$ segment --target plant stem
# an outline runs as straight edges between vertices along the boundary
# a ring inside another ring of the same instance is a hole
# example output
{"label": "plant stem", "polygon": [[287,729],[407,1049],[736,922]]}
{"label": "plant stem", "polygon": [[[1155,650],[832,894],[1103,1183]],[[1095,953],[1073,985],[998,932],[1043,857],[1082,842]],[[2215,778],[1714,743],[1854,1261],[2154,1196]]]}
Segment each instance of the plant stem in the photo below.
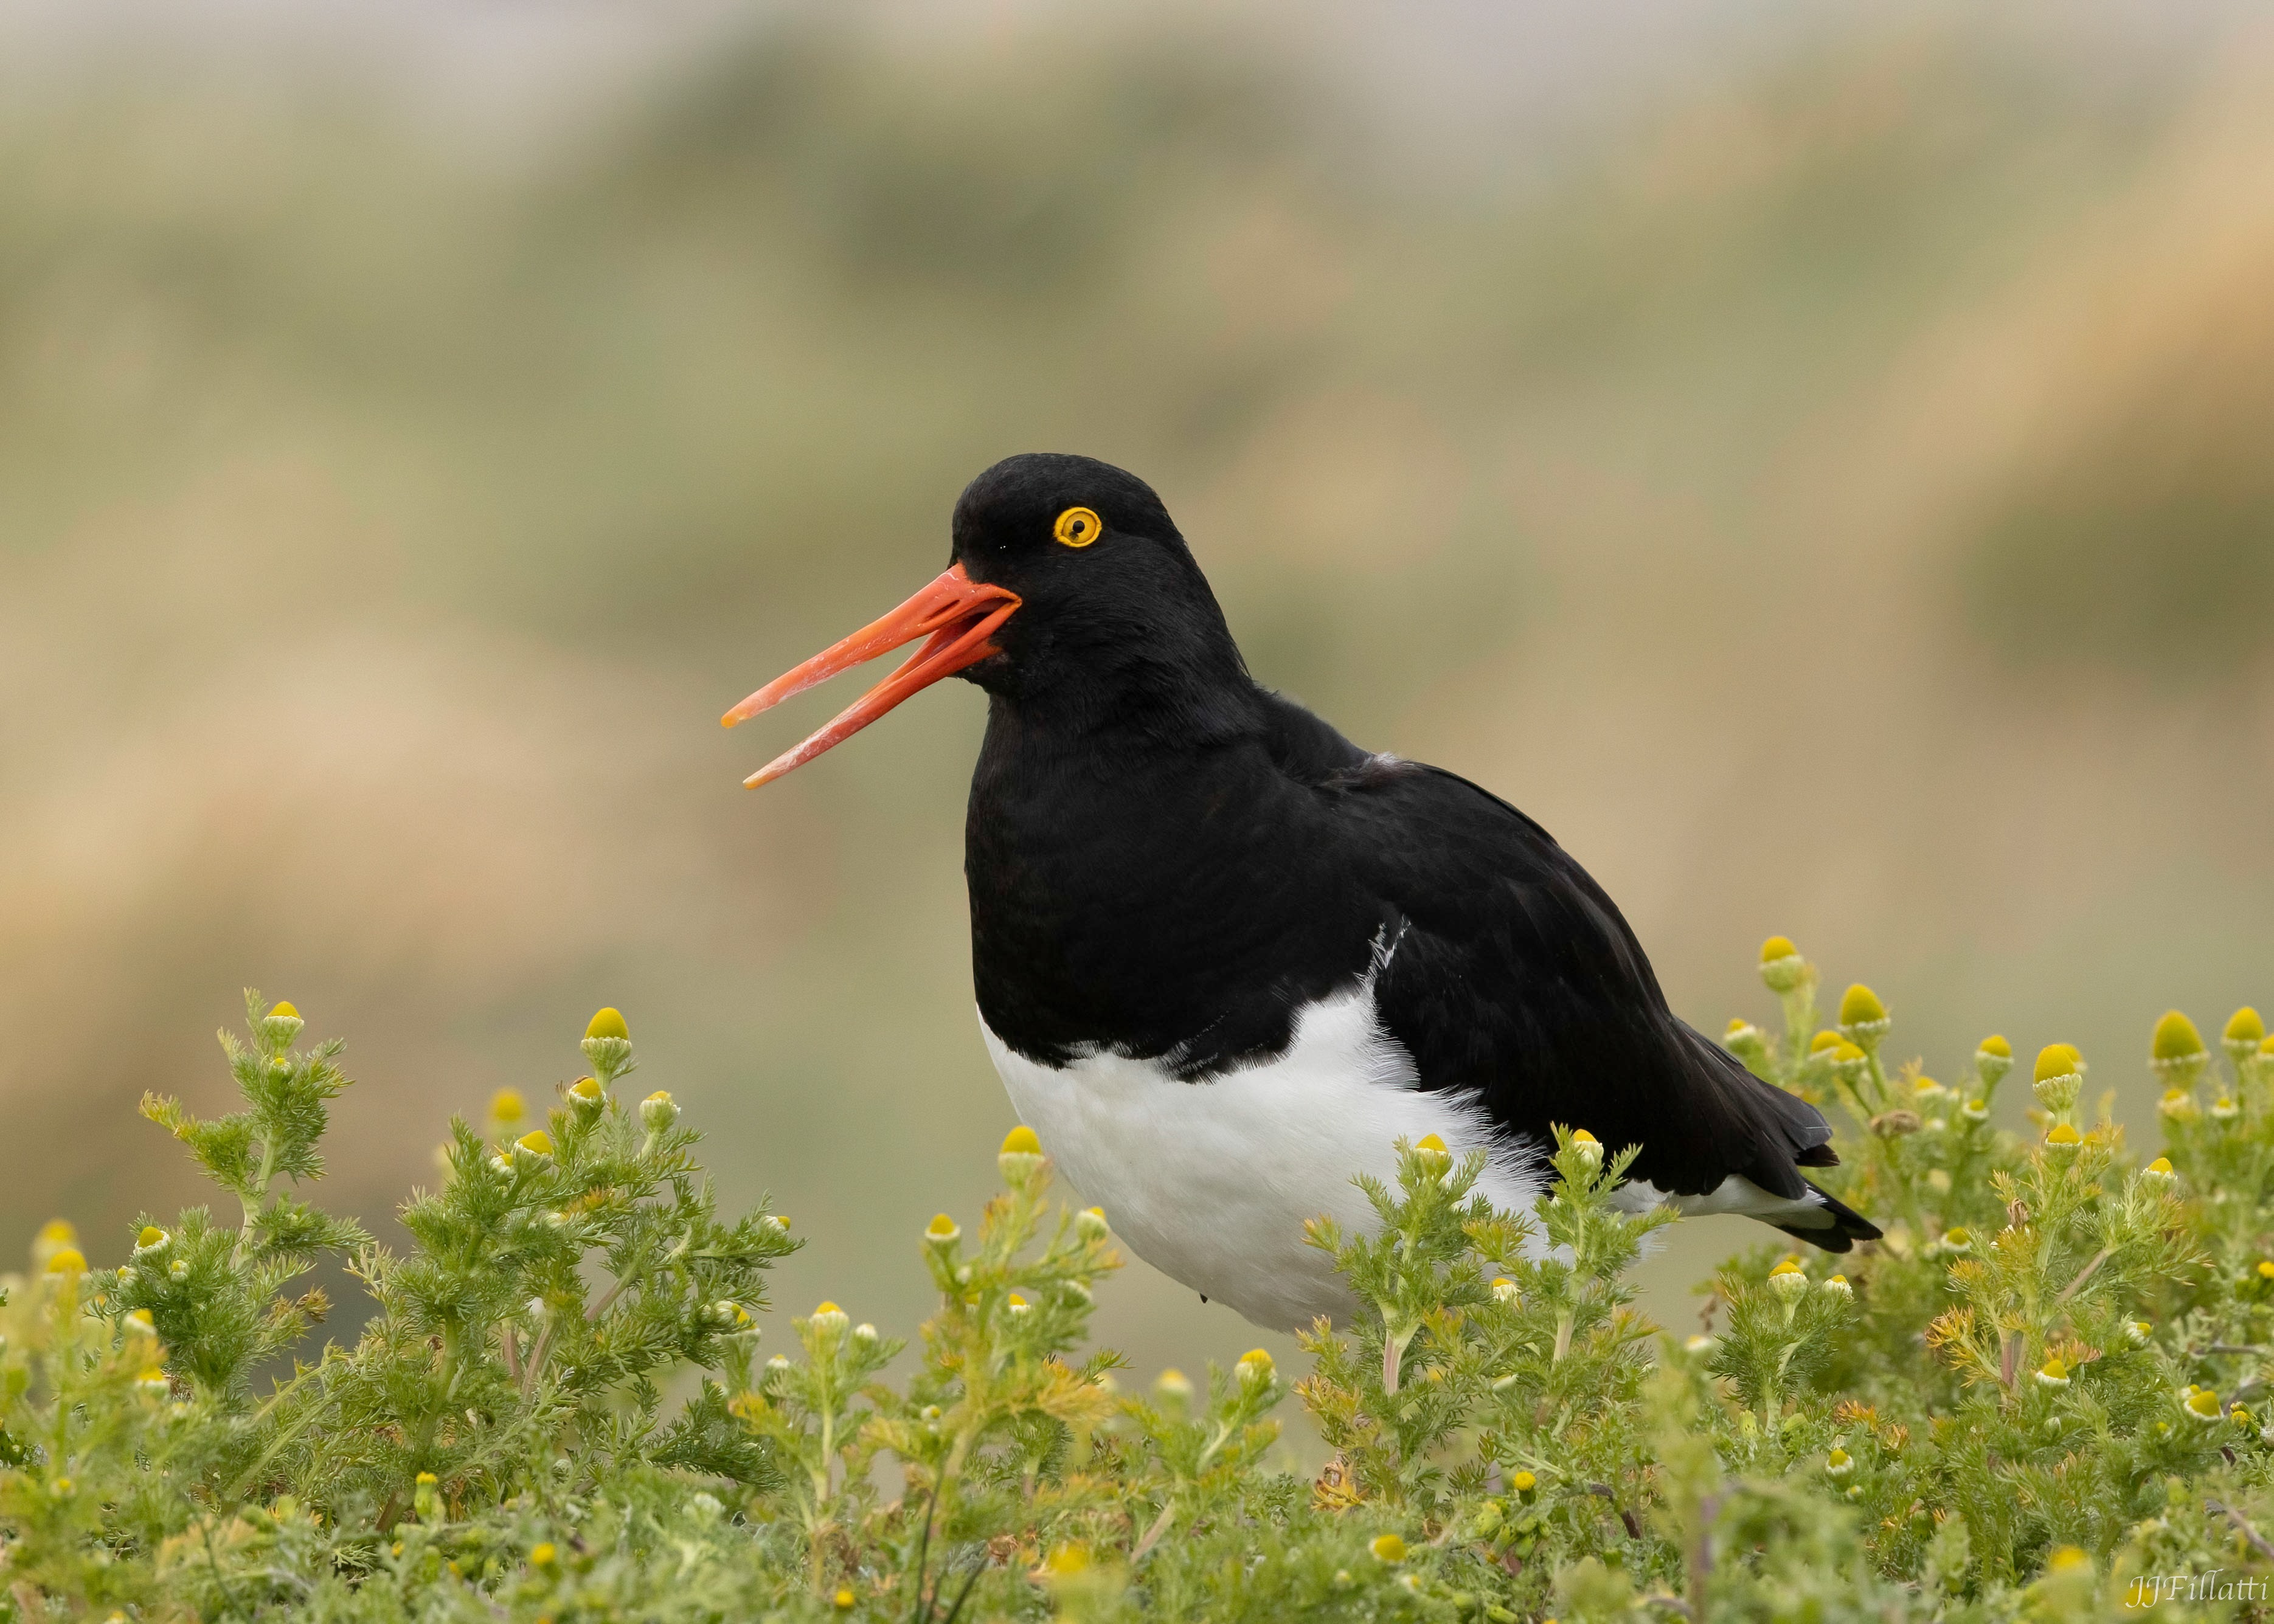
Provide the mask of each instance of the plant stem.
{"label": "plant stem", "polygon": [[1129,1560],[1133,1566],[1142,1560],[1166,1532],[1171,1524],[1175,1509],[1175,1502],[1172,1497],[1164,1502],[1159,1514],[1133,1548]]}

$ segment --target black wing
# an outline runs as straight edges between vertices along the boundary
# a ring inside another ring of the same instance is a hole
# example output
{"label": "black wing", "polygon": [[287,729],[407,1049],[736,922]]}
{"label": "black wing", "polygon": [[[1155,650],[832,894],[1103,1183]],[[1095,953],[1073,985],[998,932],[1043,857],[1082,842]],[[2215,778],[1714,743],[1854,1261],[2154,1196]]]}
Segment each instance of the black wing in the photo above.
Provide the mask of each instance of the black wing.
{"label": "black wing", "polygon": [[[1475,785],[1442,770],[1404,763],[1353,783],[1342,808],[1360,835],[1350,848],[1397,923],[1375,989],[1383,1021],[1414,1057],[1424,1087],[1473,1089],[1504,1126],[1546,1144],[1550,1122],[1586,1129],[1610,1147],[1642,1147],[1630,1174],[1670,1194],[1705,1195],[1737,1173],[1774,1195],[1800,1199],[1812,1192],[1796,1168],[1833,1164],[1829,1127],[1808,1103],[1752,1076],[1736,1058],[1672,1015],[1645,953],[1616,907],[1585,869],[1531,818]],[[1859,1218],[1837,1238],[1877,1233]]]}

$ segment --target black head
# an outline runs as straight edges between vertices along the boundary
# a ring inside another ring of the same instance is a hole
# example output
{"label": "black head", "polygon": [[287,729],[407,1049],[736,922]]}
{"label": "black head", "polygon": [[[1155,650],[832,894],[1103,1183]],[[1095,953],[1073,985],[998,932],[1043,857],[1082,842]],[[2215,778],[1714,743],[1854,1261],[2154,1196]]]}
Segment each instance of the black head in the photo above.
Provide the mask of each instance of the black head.
{"label": "black head", "polygon": [[930,682],[960,673],[1037,726],[1075,732],[1117,728],[1189,736],[1216,734],[1247,715],[1254,693],[1212,592],[1158,495],[1135,476],[1095,459],[1064,454],[1022,454],[993,465],[968,485],[953,512],[951,568],[898,609],[753,694],[723,718],[730,726],[837,673],[921,636],[926,643],[901,669],[812,737],[745,781],[755,787],[812,758]]}
{"label": "black head", "polygon": [[1006,458],[975,478],[957,503],[953,520],[953,558],[971,578],[1018,593],[1022,606],[994,636],[1000,653],[974,664],[961,674],[995,694],[1052,712],[1110,713],[1126,706],[1178,701],[1197,686],[1245,679],[1237,652],[1211,590],[1161,500],[1141,478],[1110,464],[1079,455],[1035,453]]}

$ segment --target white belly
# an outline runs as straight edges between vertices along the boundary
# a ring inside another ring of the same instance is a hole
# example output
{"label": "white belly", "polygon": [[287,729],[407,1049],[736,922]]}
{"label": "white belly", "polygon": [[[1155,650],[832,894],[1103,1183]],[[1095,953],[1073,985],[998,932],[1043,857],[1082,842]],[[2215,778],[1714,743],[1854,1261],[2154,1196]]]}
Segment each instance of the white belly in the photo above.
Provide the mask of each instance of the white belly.
{"label": "white belly", "polygon": [[1372,1233],[1376,1216],[1353,1177],[1365,1171],[1397,1187],[1397,1140],[1437,1133],[1455,1156],[1481,1147],[1494,1154],[1479,1188],[1499,1209],[1528,1214],[1540,1184],[1535,1152],[1497,1133],[1482,1107],[1465,1096],[1418,1091],[1412,1057],[1380,1025],[1370,985],[1303,1007],[1290,1047],[1276,1058],[1198,1083],[1178,1081],[1157,1063],[1097,1053],[1055,1069],[1018,1056],[982,1024],[994,1061],[1020,1117],[1035,1130],[1061,1175],[1088,1200],[1102,1207],[1117,1236],[1137,1255],[1184,1284],[1271,1329],[1300,1329],[1321,1315],[1342,1320],[1356,1304],[1326,1254],[1304,1243],[1304,1221],[1323,1213],[1352,1232]]}

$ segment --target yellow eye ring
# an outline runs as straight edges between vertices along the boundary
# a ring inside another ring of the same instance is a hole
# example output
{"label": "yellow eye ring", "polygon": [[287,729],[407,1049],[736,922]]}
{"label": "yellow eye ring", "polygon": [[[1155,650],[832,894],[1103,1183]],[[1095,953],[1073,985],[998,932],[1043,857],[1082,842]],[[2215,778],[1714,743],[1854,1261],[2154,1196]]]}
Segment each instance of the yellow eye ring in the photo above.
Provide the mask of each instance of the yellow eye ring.
{"label": "yellow eye ring", "polygon": [[1054,523],[1053,535],[1058,542],[1070,547],[1080,548],[1091,545],[1103,532],[1103,522],[1096,512],[1085,507],[1069,508],[1059,515]]}

